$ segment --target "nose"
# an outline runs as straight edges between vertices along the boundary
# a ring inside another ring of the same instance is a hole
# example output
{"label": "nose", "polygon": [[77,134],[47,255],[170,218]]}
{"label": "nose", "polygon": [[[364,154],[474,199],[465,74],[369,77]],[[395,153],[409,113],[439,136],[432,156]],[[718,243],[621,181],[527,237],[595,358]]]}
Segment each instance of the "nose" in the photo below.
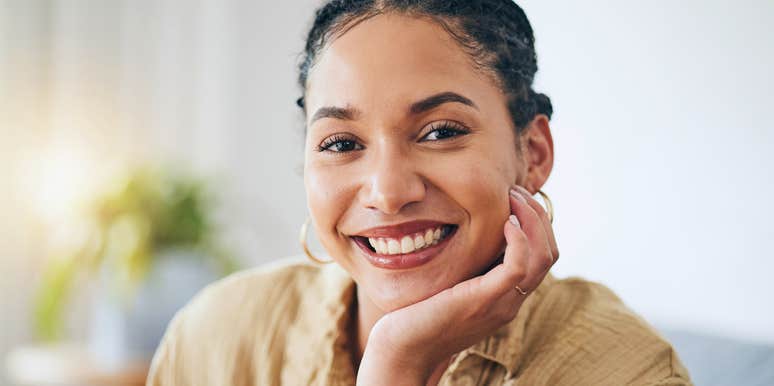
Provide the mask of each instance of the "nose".
{"label": "nose", "polygon": [[409,204],[422,201],[426,193],[426,185],[419,171],[418,163],[405,155],[397,151],[384,152],[374,157],[367,168],[367,178],[364,188],[364,204],[367,208],[381,211],[385,214],[396,214]]}

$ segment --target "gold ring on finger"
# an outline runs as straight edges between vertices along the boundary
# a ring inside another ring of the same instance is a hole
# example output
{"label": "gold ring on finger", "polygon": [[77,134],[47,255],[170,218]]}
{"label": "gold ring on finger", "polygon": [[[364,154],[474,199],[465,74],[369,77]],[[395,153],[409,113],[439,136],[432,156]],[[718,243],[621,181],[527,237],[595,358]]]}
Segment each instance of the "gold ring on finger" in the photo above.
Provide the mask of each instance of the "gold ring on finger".
{"label": "gold ring on finger", "polygon": [[516,284],[515,289],[522,295],[527,295],[527,292],[522,289],[517,285]]}

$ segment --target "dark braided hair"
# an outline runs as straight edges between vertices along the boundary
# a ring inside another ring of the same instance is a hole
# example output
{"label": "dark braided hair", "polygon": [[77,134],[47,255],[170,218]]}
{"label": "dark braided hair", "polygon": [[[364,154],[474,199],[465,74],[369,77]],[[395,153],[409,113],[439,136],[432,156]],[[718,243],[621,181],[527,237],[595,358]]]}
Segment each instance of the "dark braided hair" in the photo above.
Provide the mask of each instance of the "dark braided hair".
{"label": "dark braided hair", "polygon": [[305,110],[304,98],[309,72],[325,45],[362,21],[381,14],[395,12],[419,18],[426,18],[441,25],[472,59],[478,70],[491,75],[508,99],[507,105],[518,133],[538,114],[546,114],[550,119],[553,109],[549,97],[533,91],[532,86],[537,67],[533,30],[523,10],[511,0],[330,0],[316,11],[314,22],[308,34],[304,51],[299,64],[299,84],[303,93],[296,103]]}

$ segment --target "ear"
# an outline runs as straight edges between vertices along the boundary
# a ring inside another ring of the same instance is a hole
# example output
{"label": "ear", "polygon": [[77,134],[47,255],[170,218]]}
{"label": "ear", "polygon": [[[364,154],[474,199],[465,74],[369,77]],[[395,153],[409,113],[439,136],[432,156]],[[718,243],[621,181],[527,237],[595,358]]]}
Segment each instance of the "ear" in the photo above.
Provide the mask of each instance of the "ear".
{"label": "ear", "polygon": [[549,176],[552,170],[554,158],[553,140],[551,134],[548,115],[538,114],[528,125],[522,135],[522,142],[523,158],[527,169],[523,186],[533,194],[542,188]]}

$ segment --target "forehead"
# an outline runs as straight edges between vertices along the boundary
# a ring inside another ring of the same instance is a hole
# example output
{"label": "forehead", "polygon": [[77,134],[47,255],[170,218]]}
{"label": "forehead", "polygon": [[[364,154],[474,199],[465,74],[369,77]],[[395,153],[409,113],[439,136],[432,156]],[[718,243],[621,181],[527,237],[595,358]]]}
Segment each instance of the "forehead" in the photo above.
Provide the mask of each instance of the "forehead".
{"label": "forehead", "polygon": [[372,109],[387,106],[401,106],[436,92],[457,90],[472,98],[491,91],[495,84],[475,67],[472,60],[440,25],[428,20],[393,14],[384,14],[361,22],[336,39],[325,48],[309,75],[306,102],[310,112],[318,106],[337,106],[354,105],[366,112]]}

